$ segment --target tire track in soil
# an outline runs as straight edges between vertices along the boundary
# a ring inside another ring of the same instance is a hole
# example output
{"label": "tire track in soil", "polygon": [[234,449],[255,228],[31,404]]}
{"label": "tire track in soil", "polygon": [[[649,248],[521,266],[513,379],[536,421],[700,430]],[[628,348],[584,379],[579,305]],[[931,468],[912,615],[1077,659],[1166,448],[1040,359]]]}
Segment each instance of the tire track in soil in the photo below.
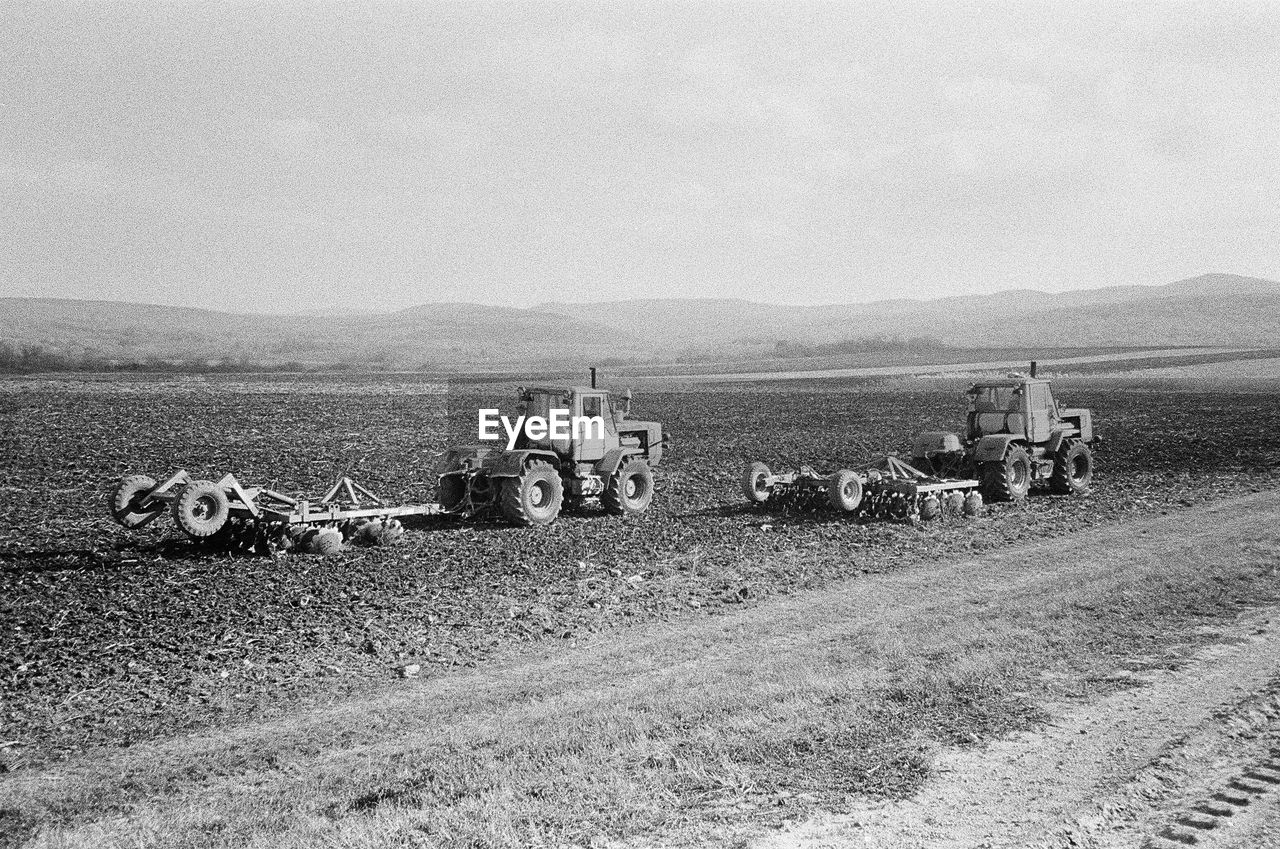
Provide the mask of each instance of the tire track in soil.
{"label": "tire track in soil", "polygon": [[1041,849],[1235,849],[1280,845],[1280,607],[1250,613],[1222,632],[1223,640],[1198,653],[1194,661],[1176,672],[1117,673],[1135,686],[1088,705],[1049,707],[1056,718],[1046,729],[1021,734],[981,749],[941,753],[935,776],[910,801],[869,803],[843,815],[818,815],[786,832],[755,842],[754,849],[835,849],[855,846],[882,849],[939,849],[946,847]]}

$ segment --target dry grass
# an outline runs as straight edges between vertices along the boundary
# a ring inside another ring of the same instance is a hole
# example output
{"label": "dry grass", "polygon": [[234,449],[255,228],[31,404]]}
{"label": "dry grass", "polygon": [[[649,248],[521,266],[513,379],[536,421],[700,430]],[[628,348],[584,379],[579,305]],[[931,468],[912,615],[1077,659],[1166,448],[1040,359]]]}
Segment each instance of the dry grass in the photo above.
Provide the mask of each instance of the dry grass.
{"label": "dry grass", "polygon": [[10,809],[10,835],[27,832],[33,846],[432,846],[597,845],[603,842],[730,843],[817,807],[838,808],[849,795],[908,795],[928,772],[932,749],[941,744],[972,744],[1035,722],[1041,696],[1088,695],[1114,667],[1170,663],[1194,626],[1277,596],[1273,554],[1280,541],[1280,498],[1265,496],[1008,551],[987,558],[866,578],[705,621],[640,627],[578,648],[519,655],[486,669],[406,685],[405,692],[209,736],[186,738],[88,758],[44,775],[16,775],[0,791],[0,808]]}

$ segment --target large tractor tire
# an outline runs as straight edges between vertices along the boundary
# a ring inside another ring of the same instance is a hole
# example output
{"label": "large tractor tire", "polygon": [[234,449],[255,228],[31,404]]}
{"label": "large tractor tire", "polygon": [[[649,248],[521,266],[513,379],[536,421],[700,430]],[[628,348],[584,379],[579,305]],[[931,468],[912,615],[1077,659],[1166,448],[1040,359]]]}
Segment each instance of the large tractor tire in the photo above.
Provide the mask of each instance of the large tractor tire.
{"label": "large tractor tire", "polygon": [[467,493],[467,482],[464,474],[447,474],[440,477],[439,482],[437,499],[442,509],[449,512],[457,510],[464,504]]}
{"label": "large tractor tire", "polygon": [[652,472],[646,461],[638,457],[634,457],[623,462],[607,483],[601,498],[601,502],[607,512],[619,515],[638,515],[644,513],[650,505],[654,494],[654,481]]}
{"label": "large tractor tire", "polygon": [[853,472],[849,470],[841,470],[832,474],[828,484],[827,492],[829,504],[838,512],[853,512],[860,506],[863,496],[863,488],[861,479]]}
{"label": "large tractor tire", "polygon": [[181,488],[173,505],[174,520],[189,537],[196,539],[203,539],[213,536],[226,524],[230,514],[229,500],[223,488],[214,482],[206,480],[190,481]]}
{"label": "large tractor tire", "polygon": [[528,464],[519,476],[503,479],[501,483],[500,506],[505,517],[513,523],[530,526],[545,525],[554,521],[560,512],[563,498],[563,484],[556,468],[545,461],[536,460]]}
{"label": "large tractor tire", "polygon": [[767,482],[771,474],[769,467],[761,462],[752,462],[746,467],[742,480],[742,493],[750,503],[764,503],[768,498],[770,493]]}
{"label": "large tractor tire", "polygon": [[1064,441],[1056,453],[1054,459],[1054,467],[1050,481],[1051,491],[1058,494],[1079,495],[1087,491],[1093,477],[1093,463],[1091,451],[1085,443],[1073,439]]}
{"label": "large tractor tire", "polygon": [[993,502],[1021,501],[1027,497],[1031,483],[1031,461],[1024,448],[1014,445],[1009,448],[1002,460],[981,463],[981,491],[986,501]]}
{"label": "large tractor tire", "polygon": [[133,475],[123,479],[113,493],[109,502],[112,517],[125,528],[134,529],[144,525],[163,513],[166,508],[165,501],[155,500],[144,508],[140,503],[141,498],[156,487],[156,481],[147,475]]}

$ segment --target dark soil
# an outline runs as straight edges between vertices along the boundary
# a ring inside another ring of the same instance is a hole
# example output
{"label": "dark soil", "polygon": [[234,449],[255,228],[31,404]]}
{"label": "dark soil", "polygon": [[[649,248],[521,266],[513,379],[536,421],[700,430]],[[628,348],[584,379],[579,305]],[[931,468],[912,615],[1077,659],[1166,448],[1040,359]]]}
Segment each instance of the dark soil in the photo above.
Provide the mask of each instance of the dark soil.
{"label": "dark soil", "polygon": [[434,499],[434,457],[451,442],[473,442],[476,405],[510,407],[510,387],[496,387],[488,398],[441,394],[428,384],[288,382],[272,378],[258,382],[202,382],[198,389],[146,386],[1,391],[0,524],[0,744],[0,772],[100,744],[121,745],[171,732],[288,709],[303,700],[393,684],[397,668],[418,663],[426,676],[479,662],[497,646],[539,639],[577,639],[598,630],[647,619],[705,614],[846,577],[980,552],[1035,538],[1275,486],[1280,476],[1280,399],[1271,394],[1075,392],[1061,401],[1092,408],[1103,442],[1093,491],[1082,499],[1035,495],[1024,505],[995,507],[975,521],[952,519],[926,526],[857,523],[829,516],[782,520],[744,504],[737,483],[745,461],[761,458],[775,468],[858,466],[880,451],[905,450],[914,431],[960,427],[963,399],[953,392],[648,393],[636,396],[634,415],[664,421],[677,442],[659,470],[655,507],[640,520],[622,520],[589,508],[540,530],[438,519],[417,521],[399,546],[351,550],[336,558],[289,554],[278,559],[207,552],[183,539],[166,517],[141,531],[125,531],[106,517],[105,495],[124,474],[144,472],[159,478],[180,467],[208,479],[233,471],[242,481],[315,497],[344,472],[397,502]]}

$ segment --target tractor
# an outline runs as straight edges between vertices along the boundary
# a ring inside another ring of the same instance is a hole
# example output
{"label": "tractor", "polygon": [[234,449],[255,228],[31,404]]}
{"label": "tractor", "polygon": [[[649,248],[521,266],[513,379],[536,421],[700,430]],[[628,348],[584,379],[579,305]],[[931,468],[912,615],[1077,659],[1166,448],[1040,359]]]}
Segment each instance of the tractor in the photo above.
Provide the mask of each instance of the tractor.
{"label": "tractor", "polygon": [[660,464],[668,439],[660,423],[629,419],[631,396],[628,390],[620,407],[613,404],[609,391],[597,388],[593,368],[591,386],[518,388],[520,413],[549,421],[554,411],[567,411],[573,418],[602,418],[603,428],[574,429],[566,438],[520,431],[510,449],[500,445],[474,445],[451,448],[442,456],[436,470],[439,476],[439,503],[443,512],[469,516],[495,511],[517,525],[547,525],[556,519],[564,505],[574,508],[594,498],[611,514],[638,515],[649,509],[654,493],[653,468]]}
{"label": "tractor", "polygon": [[976,477],[986,501],[1014,501],[1026,498],[1032,484],[1046,484],[1053,493],[1075,495],[1086,492],[1093,476],[1093,458],[1090,445],[1094,440],[1091,411],[1079,408],[1058,408],[1047,379],[1036,377],[1036,362],[1031,363],[1030,374],[1012,373],[1006,378],[974,383],[967,391],[969,402],[965,436],[948,432],[928,432],[919,434],[914,441],[912,465],[941,477]]}

